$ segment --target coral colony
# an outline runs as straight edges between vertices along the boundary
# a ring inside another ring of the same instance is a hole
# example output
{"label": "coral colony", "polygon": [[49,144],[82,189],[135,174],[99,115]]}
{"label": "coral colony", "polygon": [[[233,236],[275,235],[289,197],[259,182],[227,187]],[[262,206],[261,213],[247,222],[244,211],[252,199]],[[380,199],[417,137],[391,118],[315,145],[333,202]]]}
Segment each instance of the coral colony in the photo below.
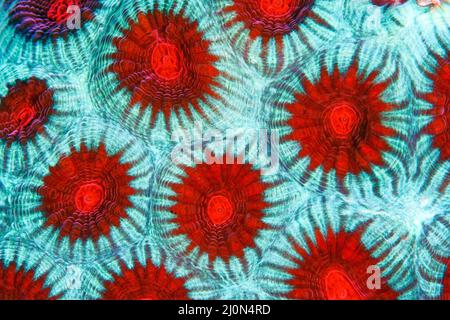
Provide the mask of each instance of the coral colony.
{"label": "coral colony", "polygon": [[[450,299],[450,0],[11,0],[3,0],[0,5],[0,299]],[[187,304],[180,312],[190,314]]]}

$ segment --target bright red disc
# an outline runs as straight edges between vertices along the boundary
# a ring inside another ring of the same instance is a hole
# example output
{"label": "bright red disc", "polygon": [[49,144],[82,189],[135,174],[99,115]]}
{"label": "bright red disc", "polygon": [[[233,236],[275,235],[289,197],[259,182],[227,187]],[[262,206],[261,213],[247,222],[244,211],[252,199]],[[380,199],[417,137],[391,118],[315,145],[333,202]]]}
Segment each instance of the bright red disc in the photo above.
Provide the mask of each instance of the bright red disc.
{"label": "bright red disc", "polygon": [[226,196],[218,195],[213,195],[208,201],[207,210],[207,214],[210,219],[214,224],[219,225],[224,223],[232,217],[233,213],[233,209],[232,205],[230,201]]}
{"label": "bright red disc", "polygon": [[346,103],[340,103],[330,108],[329,115],[327,119],[328,123],[326,125],[331,129],[330,132],[337,138],[341,137],[346,138],[350,136],[352,132],[356,131],[361,122],[359,118],[358,113],[350,104]]}
{"label": "bright red disc", "polygon": [[158,77],[164,80],[172,80],[177,79],[180,75],[182,71],[184,58],[181,51],[174,45],[164,42],[160,42],[155,45],[152,54],[151,63],[154,71]]}
{"label": "bright red disc", "polygon": [[9,144],[15,141],[26,142],[33,137],[39,132],[43,131],[45,123],[54,111],[53,90],[48,87],[46,81],[32,77],[25,80],[18,80],[13,84],[8,85],[8,92],[4,97],[0,97],[0,139],[5,139]]}
{"label": "bright red disc", "polygon": [[97,207],[101,205],[104,199],[104,191],[102,186],[98,183],[92,182],[94,183],[87,183],[80,186],[76,192],[75,197],[75,204],[77,209],[81,212],[86,213],[93,212]]}
{"label": "bright red disc", "polygon": [[77,0],[53,0],[51,3],[50,8],[47,13],[47,17],[52,20],[59,24],[62,24],[66,22],[69,17],[73,14],[70,9],[71,6],[75,6],[79,8],[79,1]]}
{"label": "bright red disc", "polygon": [[356,287],[352,282],[352,281],[346,273],[338,268],[331,268],[324,274],[323,278],[325,295],[327,300],[361,300],[362,297],[355,287]]}
{"label": "bright red disc", "polygon": [[270,17],[280,17],[289,13],[292,8],[293,0],[260,0],[260,5],[261,9],[264,13],[265,14]]}

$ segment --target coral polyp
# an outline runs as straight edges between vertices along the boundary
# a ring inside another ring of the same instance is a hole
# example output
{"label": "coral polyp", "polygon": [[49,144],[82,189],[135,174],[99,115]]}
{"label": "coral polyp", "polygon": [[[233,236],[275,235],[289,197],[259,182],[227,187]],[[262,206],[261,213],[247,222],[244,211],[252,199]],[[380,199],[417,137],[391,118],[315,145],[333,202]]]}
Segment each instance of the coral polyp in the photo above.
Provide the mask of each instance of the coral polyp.
{"label": "coral polyp", "polygon": [[[264,100],[271,104],[273,112],[268,120],[274,129],[280,133],[280,153],[293,177],[313,190],[324,189],[338,189],[345,193],[359,185],[355,180],[362,179],[373,185],[374,179],[383,178],[382,171],[399,172],[409,151],[405,148],[398,148],[410,133],[407,124],[407,119],[413,118],[413,113],[407,108],[408,100],[407,92],[393,91],[404,85],[403,80],[395,70],[383,68],[383,58],[377,61],[378,68],[368,65],[368,57],[362,53],[364,49],[358,46],[346,44],[336,48],[337,58],[330,58],[326,52],[323,56],[313,57],[304,67],[282,76],[271,84]],[[386,160],[391,159],[396,158],[395,162]]]}
{"label": "coral polyp", "polygon": [[[113,248],[120,245],[127,246],[144,237],[146,233],[145,226],[147,218],[146,210],[148,206],[147,191],[153,171],[151,158],[146,148],[136,141],[128,133],[96,119],[91,119],[95,126],[87,126],[83,121],[74,124],[64,143],[52,149],[48,155],[41,155],[40,170],[31,171],[32,179],[27,179],[18,186],[19,193],[15,196],[13,201],[17,205],[16,214],[16,228],[27,235],[30,240],[41,246],[47,246],[51,243],[55,254],[65,258],[74,254],[78,255],[77,261],[95,259],[110,255]],[[51,236],[51,242],[46,238]]]}
{"label": "coral polyp", "polygon": [[82,68],[87,66],[94,44],[94,39],[106,16],[106,12],[115,4],[115,0],[12,0],[3,3],[0,13],[0,52],[8,62],[21,64],[44,65],[52,69],[64,70],[66,75],[76,70],[80,73]]}
{"label": "coral polyp", "polygon": [[223,22],[223,29],[240,58],[263,74],[268,75],[279,72],[294,62],[296,57],[304,57],[312,50],[320,48],[323,44],[324,39],[332,39],[340,23],[338,18],[330,14],[335,6],[340,6],[336,1],[318,0],[253,0],[249,1],[241,0],[222,0],[217,2],[217,6],[220,18]]}
{"label": "coral polyp", "polygon": [[210,260],[214,261],[217,256],[227,260],[232,256],[242,257],[245,248],[254,248],[257,234],[268,226],[262,221],[263,211],[268,205],[263,199],[264,192],[271,186],[261,181],[260,172],[252,168],[250,164],[201,164],[193,168],[184,168],[185,176],[180,183],[169,185],[176,195],[170,198],[176,203],[168,210],[175,216],[172,222],[179,226],[171,232],[173,236],[186,234],[191,243],[186,250],[190,251],[199,246],[201,252],[207,253]]}
{"label": "coral polyp", "polygon": [[210,53],[210,42],[204,39],[204,33],[198,30],[198,22],[191,22],[180,13],[165,13],[156,10],[148,13],[138,12],[136,21],[130,20],[129,26],[122,31],[123,35],[112,40],[117,51],[111,55],[113,62],[107,69],[115,73],[118,80],[118,89],[126,88],[130,94],[129,108],[139,103],[142,109],[152,108],[150,123],[151,128],[155,126],[156,118],[162,114],[166,125],[170,126],[169,119],[171,113],[179,113],[181,110],[190,115],[190,104],[194,110],[204,117],[202,109],[199,103],[208,96],[218,98],[214,88],[220,85],[217,81],[219,73],[214,64],[219,58]]}
{"label": "coral polyp", "polygon": [[231,102],[233,89],[240,76],[224,60],[229,54],[224,40],[214,34],[214,21],[208,20],[208,14],[198,1],[177,1],[173,3],[169,1],[142,3],[136,0],[122,2],[119,6],[125,15],[119,18],[114,17],[98,41],[100,45],[94,56],[93,66],[90,70],[90,90],[98,112],[116,121],[120,121],[136,134],[146,139],[167,142],[173,132],[192,129],[196,123],[211,127],[222,127],[240,106]]}
{"label": "coral polyp", "polygon": [[124,264],[121,265],[121,275],[115,275],[112,281],[104,282],[105,289],[101,297],[106,300],[187,300],[188,297],[183,278],[177,278],[166,270],[164,266],[156,267],[149,259],[145,265],[141,265],[138,261],[134,261],[134,268],[129,268]]}
{"label": "coral polyp", "polygon": [[111,226],[119,227],[121,218],[127,218],[126,210],[132,205],[129,197],[137,192],[129,186],[133,178],[127,174],[132,165],[125,163],[119,163],[123,153],[108,155],[104,145],[100,144],[97,150],[89,149],[84,145],[80,145],[80,152],[73,148],[68,156],[63,158],[55,165],[49,169],[49,175],[44,177],[43,186],[38,191],[42,198],[42,205],[40,209],[44,212],[47,220],[45,224],[49,226],[54,226],[59,229],[61,237],[68,236],[72,242],[78,239],[89,239],[98,240],[100,235],[109,236]]}
{"label": "coral polyp", "polygon": [[[78,28],[71,27],[70,20],[77,18],[84,22],[88,22],[94,18],[94,13],[96,9],[101,7],[101,3],[96,0],[39,0],[37,1],[24,0],[16,2],[10,13],[10,24],[15,26],[16,29],[26,37],[34,41],[52,39],[60,37],[66,37],[68,32],[76,32]],[[79,13],[79,17],[74,15]]]}
{"label": "coral polyp", "polygon": [[361,236],[358,231],[334,233],[330,228],[325,236],[316,229],[314,242],[308,238],[306,249],[294,244],[296,256],[291,259],[296,265],[296,267],[285,268],[292,278],[287,282],[292,288],[287,295],[290,299],[337,300],[351,300],[378,299],[391,300],[396,298],[398,294],[390,288],[385,279],[380,279],[379,283],[370,283],[367,274],[375,273],[379,260],[372,258],[370,253],[361,242]]}
{"label": "coral polyp", "polygon": [[387,87],[387,83],[374,83],[377,73],[372,73],[365,79],[357,75],[358,67],[355,63],[343,75],[339,74],[338,68],[329,73],[323,66],[320,78],[316,84],[305,80],[302,84],[305,90],[305,94],[296,94],[294,103],[287,105],[287,109],[292,115],[287,123],[292,129],[292,133],[287,136],[286,140],[297,141],[302,147],[298,157],[310,157],[309,170],[315,170],[319,165],[323,167],[324,172],[335,170],[338,178],[343,179],[349,173],[358,174],[364,171],[370,173],[372,165],[383,165],[381,154],[390,148],[383,138],[395,135],[395,130],[383,125],[381,121],[382,113],[395,109],[399,106],[383,102],[380,97]]}
{"label": "coral polyp", "polygon": [[[153,211],[152,228],[163,241],[164,246],[174,258],[182,260],[190,271],[202,267],[211,268],[212,273],[204,276],[214,282],[216,277],[213,273],[222,272],[233,265],[249,270],[259,261],[261,253],[272,240],[276,232],[289,217],[282,212],[294,198],[289,196],[289,183],[279,174],[268,174],[262,168],[261,163],[249,162],[249,155],[228,153],[221,152],[211,144],[204,153],[195,151],[194,162],[184,155],[180,155],[175,164],[168,160],[157,173],[157,186],[153,191]],[[193,272],[196,279],[203,279],[203,275]],[[213,150],[216,161],[207,154]],[[223,156],[223,161],[216,160]],[[214,291],[210,286],[207,290]]]}
{"label": "coral polyp", "polygon": [[48,118],[54,111],[53,91],[48,86],[45,80],[39,79],[33,77],[26,80],[17,80],[14,84],[10,85],[8,91],[0,102],[1,117],[0,128],[0,139],[3,139],[10,143],[14,141],[20,141],[24,143],[29,139],[33,138],[37,133],[43,130],[43,126],[48,120]]}
{"label": "coral polyp", "polygon": [[0,82],[0,151],[0,163],[3,169],[11,174],[22,173],[32,168],[34,161],[38,158],[40,153],[53,143],[58,137],[61,132],[66,132],[65,124],[72,121],[83,112],[89,109],[89,104],[83,103],[83,98],[80,92],[80,86],[70,82],[70,76],[46,72],[42,67],[29,67],[25,65],[6,64],[0,64],[1,77]]}
{"label": "coral polyp", "polygon": [[18,268],[15,263],[11,263],[8,267],[0,263],[0,300],[48,300],[50,297],[50,288],[45,288],[44,284],[45,282],[45,277],[43,276],[36,279],[33,270],[27,271],[22,267]]}
{"label": "coral polyp", "polygon": [[248,1],[236,0],[233,4],[223,9],[224,13],[231,12],[235,12],[236,16],[233,20],[228,23],[230,25],[237,22],[243,22],[246,27],[250,30],[250,37],[254,39],[261,36],[266,43],[270,38],[284,35],[289,33],[298,28],[298,26],[307,16],[310,12],[315,0],[294,0],[272,1],[274,0]]}
{"label": "coral polyp", "polygon": [[[347,200],[338,196],[330,197],[317,196],[309,199],[309,206],[303,209],[296,220],[284,230],[283,234],[263,258],[260,279],[261,286],[270,296],[304,300],[391,300],[399,298],[407,298],[416,295],[413,272],[405,272],[391,255],[396,250],[389,246],[400,244],[402,236],[392,231],[377,229],[371,217],[358,215],[358,211],[353,212]],[[380,239],[377,232],[386,232],[386,239]],[[404,257],[404,261],[411,261],[410,257]]]}

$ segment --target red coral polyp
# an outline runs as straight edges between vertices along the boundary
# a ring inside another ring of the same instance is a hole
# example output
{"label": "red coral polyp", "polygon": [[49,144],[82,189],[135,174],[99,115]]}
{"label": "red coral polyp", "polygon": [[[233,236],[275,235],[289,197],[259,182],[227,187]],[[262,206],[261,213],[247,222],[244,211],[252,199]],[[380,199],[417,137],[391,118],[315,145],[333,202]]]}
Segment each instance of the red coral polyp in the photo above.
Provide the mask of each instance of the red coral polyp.
{"label": "red coral polyp", "polygon": [[181,51],[175,45],[168,43],[164,42],[160,42],[155,45],[152,51],[151,62],[152,68],[157,76],[161,79],[169,81],[177,79],[181,74],[183,70],[184,66],[184,57]]}
{"label": "red coral polyp", "polygon": [[126,88],[131,95],[129,107],[139,103],[142,111],[151,105],[152,111],[150,123],[153,127],[157,116],[162,112],[168,125],[168,118],[172,112],[178,112],[181,107],[187,115],[191,115],[190,104],[199,114],[204,115],[199,102],[203,100],[208,96],[219,98],[214,88],[220,86],[217,80],[219,73],[218,69],[214,65],[218,57],[210,53],[210,44],[198,27],[198,22],[191,22],[181,14],[165,13],[156,11],[151,13],[139,13],[136,21],[129,21],[129,27],[122,30],[123,36],[114,38],[113,43],[117,50],[111,56],[113,61],[108,70],[114,73],[118,80],[118,88]]}
{"label": "red coral polyp", "polygon": [[185,287],[185,282],[183,278],[177,278],[166,270],[164,266],[156,267],[149,259],[144,266],[135,260],[134,268],[127,268],[123,263],[121,266],[121,275],[114,275],[113,280],[105,283],[105,290],[103,293],[102,298],[106,300],[188,300],[188,293]]}
{"label": "red coral polyp", "polygon": [[293,8],[294,0],[261,0],[260,3],[260,7],[262,11],[266,16],[273,17],[278,18],[276,17],[281,17],[289,13]]}
{"label": "red coral polyp", "polygon": [[26,37],[35,41],[40,40],[45,41],[50,38],[55,39],[61,37],[66,37],[69,32],[76,32],[78,28],[72,28],[69,24],[69,18],[79,19],[81,24],[85,24],[94,19],[94,11],[102,6],[98,0],[21,0],[13,7],[9,14],[10,20],[10,24],[14,25],[17,30]]}
{"label": "red coral polyp", "polygon": [[358,109],[353,106],[349,103],[345,101],[340,101],[330,105],[330,106],[324,113],[324,123],[325,129],[329,135],[337,139],[351,139],[351,137],[357,135],[358,131],[361,127],[361,115]]}
{"label": "red coral polyp", "polygon": [[302,81],[305,93],[296,93],[294,103],[287,105],[287,109],[291,114],[291,118],[286,122],[293,130],[285,139],[298,142],[301,148],[298,156],[310,158],[309,170],[314,170],[320,166],[327,173],[334,169],[338,178],[343,179],[348,173],[357,174],[364,172],[370,173],[373,165],[383,166],[382,152],[389,151],[390,147],[384,138],[396,135],[394,130],[382,124],[382,112],[393,110],[396,106],[382,101],[380,97],[387,87],[387,83],[374,83],[377,73],[372,73],[365,79],[357,75],[357,66],[351,66],[343,77],[336,68],[331,75],[323,67],[319,81],[313,83],[306,79]]}
{"label": "red coral polyp", "polygon": [[44,213],[47,226],[53,226],[59,229],[61,237],[68,236],[72,242],[78,239],[84,240],[89,239],[97,240],[101,235],[108,236],[112,226],[119,227],[121,218],[127,218],[126,210],[132,205],[129,197],[136,193],[130,185],[133,178],[127,174],[131,166],[129,163],[121,163],[120,159],[123,154],[108,155],[102,143],[97,150],[88,150],[85,144],[81,146],[80,151],[72,150],[69,156],[61,158],[57,164],[50,168],[48,175],[43,178],[44,185],[39,189],[39,193],[42,197],[42,203],[40,210]]}
{"label": "red coral polyp", "polygon": [[0,300],[46,300],[50,299],[50,288],[45,288],[45,277],[43,276],[36,278],[33,270],[26,271],[23,267],[17,268],[16,264],[12,263],[7,267],[0,263]]}
{"label": "red coral polyp", "polygon": [[260,172],[248,164],[200,164],[193,168],[189,167],[184,168],[186,174],[182,179],[181,183],[173,183],[170,188],[177,194],[170,199],[176,203],[169,209],[175,216],[172,221],[178,225],[171,235],[186,235],[190,243],[187,250],[191,251],[198,246],[203,253],[207,253],[211,262],[218,256],[227,261],[231,256],[242,257],[245,248],[255,248],[255,239],[260,230],[268,227],[262,220],[264,214],[263,210],[268,206],[264,199],[264,192],[269,186],[261,180]]}
{"label": "red coral polyp", "polygon": [[94,211],[103,203],[105,194],[102,185],[99,183],[93,182],[89,182],[80,186],[76,192],[75,197],[75,207],[80,213],[84,213],[88,214]]}
{"label": "red coral polyp", "polygon": [[211,222],[215,225],[221,225],[225,223],[233,217],[234,210],[233,206],[228,197],[221,195],[215,195],[210,197],[207,204],[207,210],[206,208],[207,215]]}
{"label": "red coral polyp", "polygon": [[223,12],[233,12],[236,16],[227,24],[230,26],[241,21],[250,32],[250,37],[253,39],[260,36],[266,41],[271,38],[284,35],[297,29],[299,24],[308,16],[314,3],[314,0],[235,0],[232,5],[225,8]]}
{"label": "red coral polyp", "polygon": [[391,289],[384,278],[380,278],[379,286],[375,283],[368,281],[372,271],[377,268],[378,260],[372,257],[361,241],[361,236],[359,231],[334,233],[330,228],[325,236],[317,229],[315,233],[315,243],[308,238],[306,249],[294,244],[296,256],[291,259],[298,266],[285,269],[293,277],[287,282],[292,288],[286,296],[291,299],[324,300],[394,300],[399,295]]}
{"label": "red coral polyp", "polygon": [[17,80],[14,84],[9,86],[7,94],[0,101],[0,139],[6,140],[8,144],[17,141],[24,143],[33,138],[37,133],[42,131],[44,126],[48,119],[54,111],[53,90],[48,87],[46,81],[35,78],[31,78],[27,80]]}
{"label": "red coral polyp", "polygon": [[77,0],[53,0],[47,13],[47,17],[61,25],[62,24],[66,22],[71,15],[72,14],[68,12],[71,6],[74,6],[79,7],[79,1]]}
{"label": "red coral polyp", "polygon": [[450,159],[450,125],[449,121],[450,117],[450,59],[439,59],[439,65],[434,74],[430,74],[430,77],[433,82],[433,89],[430,93],[422,95],[424,99],[430,103],[433,107],[424,113],[432,117],[431,122],[426,127],[424,131],[428,134],[431,134],[433,138],[433,147],[434,147],[440,150],[440,156],[443,161],[446,161]]}

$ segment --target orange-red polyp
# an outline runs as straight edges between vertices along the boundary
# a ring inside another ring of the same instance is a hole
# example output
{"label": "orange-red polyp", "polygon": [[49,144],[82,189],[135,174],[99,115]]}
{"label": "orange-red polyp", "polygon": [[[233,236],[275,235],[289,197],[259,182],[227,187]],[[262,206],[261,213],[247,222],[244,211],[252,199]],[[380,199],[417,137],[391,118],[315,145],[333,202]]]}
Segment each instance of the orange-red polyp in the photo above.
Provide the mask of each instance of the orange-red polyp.
{"label": "orange-red polyp", "polygon": [[170,81],[179,78],[183,68],[183,62],[184,58],[182,53],[175,45],[165,42],[161,42],[156,44],[152,52],[151,63],[153,69],[156,75],[161,79]]}
{"label": "orange-red polyp", "polygon": [[207,214],[212,223],[216,225],[220,225],[228,221],[233,215],[233,207],[230,201],[226,196],[220,195],[215,195],[210,198],[208,202],[207,209]]}
{"label": "orange-red polyp", "polygon": [[263,13],[269,17],[280,17],[290,12],[292,5],[293,1],[291,0],[261,0],[260,3],[260,7]]}
{"label": "orange-red polyp", "polygon": [[361,300],[360,295],[357,290],[354,286],[349,276],[343,271],[339,270],[335,268],[330,268],[326,273],[324,277],[324,282],[325,292],[327,300]]}
{"label": "orange-red polyp", "polygon": [[91,183],[87,183],[80,186],[75,195],[75,206],[80,212],[87,213],[91,212],[101,205],[104,199],[104,191],[102,186],[99,183],[93,182]]}

